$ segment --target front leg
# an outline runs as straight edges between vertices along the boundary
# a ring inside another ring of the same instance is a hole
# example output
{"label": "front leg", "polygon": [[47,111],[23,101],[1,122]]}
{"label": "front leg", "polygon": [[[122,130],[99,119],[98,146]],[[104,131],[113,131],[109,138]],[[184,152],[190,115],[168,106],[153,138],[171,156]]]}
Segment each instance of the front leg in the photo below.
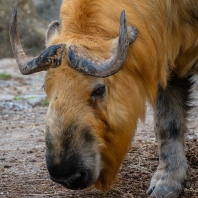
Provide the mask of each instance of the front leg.
{"label": "front leg", "polygon": [[152,177],[149,189],[147,190],[147,194],[153,197],[162,198],[175,198],[181,193],[183,184],[187,187],[189,186],[189,175],[187,163],[185,155],[185,142],[184,137],[187,130],[186,122],[187,112],[190,108],[189,104],[190,100],[190,91],[193,84],[191,78],[180,78],[176,75],[173,75],[165,89],[159,86],[158,91],[158,96],[155,107],[155,127],[156,137],[158,142],[159,152],[159,164],[157,170]]}

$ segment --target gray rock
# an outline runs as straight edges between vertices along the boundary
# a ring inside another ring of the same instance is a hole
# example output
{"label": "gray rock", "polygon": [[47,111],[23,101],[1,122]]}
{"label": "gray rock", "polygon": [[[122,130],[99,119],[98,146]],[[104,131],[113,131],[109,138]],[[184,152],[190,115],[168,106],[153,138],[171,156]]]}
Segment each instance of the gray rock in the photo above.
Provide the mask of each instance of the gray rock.
{"label": "gray rock", "polygon": [[0,101],[0,109],[1,113],[12,110],[17,111],[21,111],[25,110],[30,109],[33,107],[25,101],[17,101],[9,100],[7,101]]}
{"label": "gray rock", "polygon": [[[1,39],[0,46],[0,58],[13,57],[13,54],[11,49],[9,33],[9,26],[12,14],[13,8],[17,8],[18,12],[18,27],[19,33],[24,50],[27,54],[35,56],[43,50],[45,49],[45,32],[50,21],[45,20],[44,14],[47,18],[49,20],[52,13],[53,19],[56,12],[57,14],[56,18],[60,12],[58,10],[56,11],[55,7],[51,6],[50,8],[51,12],[47,12],[49,5],[58,5],[57,1],[46,1],[48,0],[40,1],[41,2],[39,5],[37,0],[37,10],[35,7],[33,2],[29,0],[28,1],[22,0],[1,0],[0,3],[0,41]],[[39,16],[43,14],[43,18]]]}
{"label": "gray rock", "polygon": [[40,16],[44,19],[48,21],[60,20],[59,19],[60,8],[62,1],[63,0],[42,0],[44,1],[38,0],[32,0],[33,3],[36,8],[37,11],[39,15]]}
{"label": "gray rock", "polygon": [[35,106],[41,103],[46,97],[46,95],[44,94],[38,94],[40,95],[34,94],[36,95],[26,95],[20,96],[17,98],[13,100],[14,99],[8,99],[0,100],[0,111],[3,112],[12,110],[17,111],[22,111],[30,109]]}
{"label": "gray rock", "polygon": [[7,87],[17,86],[20,84],[18,82],[9,80],[10,81],[6,80],[0,80],[0,88]]}
{"label": "gray rock", "polygon": [[38,95],[28,95],[22,96],[26,101],[27,99],[28,104],[32,106],[35,106],[39,104],[45,99],[46,99],[46,94],[38,94],[40,95],[36,94]]}

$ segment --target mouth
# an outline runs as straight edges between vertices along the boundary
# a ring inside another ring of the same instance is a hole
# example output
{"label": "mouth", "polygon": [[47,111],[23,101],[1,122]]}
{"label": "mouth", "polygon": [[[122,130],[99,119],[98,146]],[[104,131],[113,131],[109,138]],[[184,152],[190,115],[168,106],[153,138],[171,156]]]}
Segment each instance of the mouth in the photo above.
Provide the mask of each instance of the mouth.
{"label": "mouth", "polygon": [[79,172],[74,175],[73,175],[69,178],[65,179],[61,178],[60,179],[54,178],[51,176],[50,175],[51,180],[62,185],[64,187],[68,189],[75,190],[82,190],[92,185],[93,182],[92,182],[90,178],[90,174],[87,172]]}

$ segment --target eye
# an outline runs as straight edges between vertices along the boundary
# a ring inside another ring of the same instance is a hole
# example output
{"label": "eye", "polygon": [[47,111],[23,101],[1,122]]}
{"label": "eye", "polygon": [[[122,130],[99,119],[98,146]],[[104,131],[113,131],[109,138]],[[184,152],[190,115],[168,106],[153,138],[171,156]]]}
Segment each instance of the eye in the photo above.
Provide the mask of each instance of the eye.
{"label": "eye", "polygon": [[91,97],[96,98],[101,98],[105,95],[105,91],[106,91],[105,85],[99,85],[101,86],[97,86],[94,90],[91,95]]}

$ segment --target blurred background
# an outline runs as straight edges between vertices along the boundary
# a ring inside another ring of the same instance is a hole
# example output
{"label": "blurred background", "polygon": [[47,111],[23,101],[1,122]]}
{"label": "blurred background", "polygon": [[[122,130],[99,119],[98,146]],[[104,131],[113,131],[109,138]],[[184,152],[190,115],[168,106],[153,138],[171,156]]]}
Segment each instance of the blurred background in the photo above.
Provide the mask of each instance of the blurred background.
{"label": "blurred background", "polygon": [[18,28],[22,44],[25,52],[29,55],[38,55],[38,52],[44,50],[45,46],[45,32],[48,25],[51,21],[55,20],[59,20],[59,12],[62,0],[1,0],[0,3],[0,59],[4,58],[13,57],[13,55],[10,44],[9,33],[9,27],[12,14],[13,8],[17,8],[18,12]]}

